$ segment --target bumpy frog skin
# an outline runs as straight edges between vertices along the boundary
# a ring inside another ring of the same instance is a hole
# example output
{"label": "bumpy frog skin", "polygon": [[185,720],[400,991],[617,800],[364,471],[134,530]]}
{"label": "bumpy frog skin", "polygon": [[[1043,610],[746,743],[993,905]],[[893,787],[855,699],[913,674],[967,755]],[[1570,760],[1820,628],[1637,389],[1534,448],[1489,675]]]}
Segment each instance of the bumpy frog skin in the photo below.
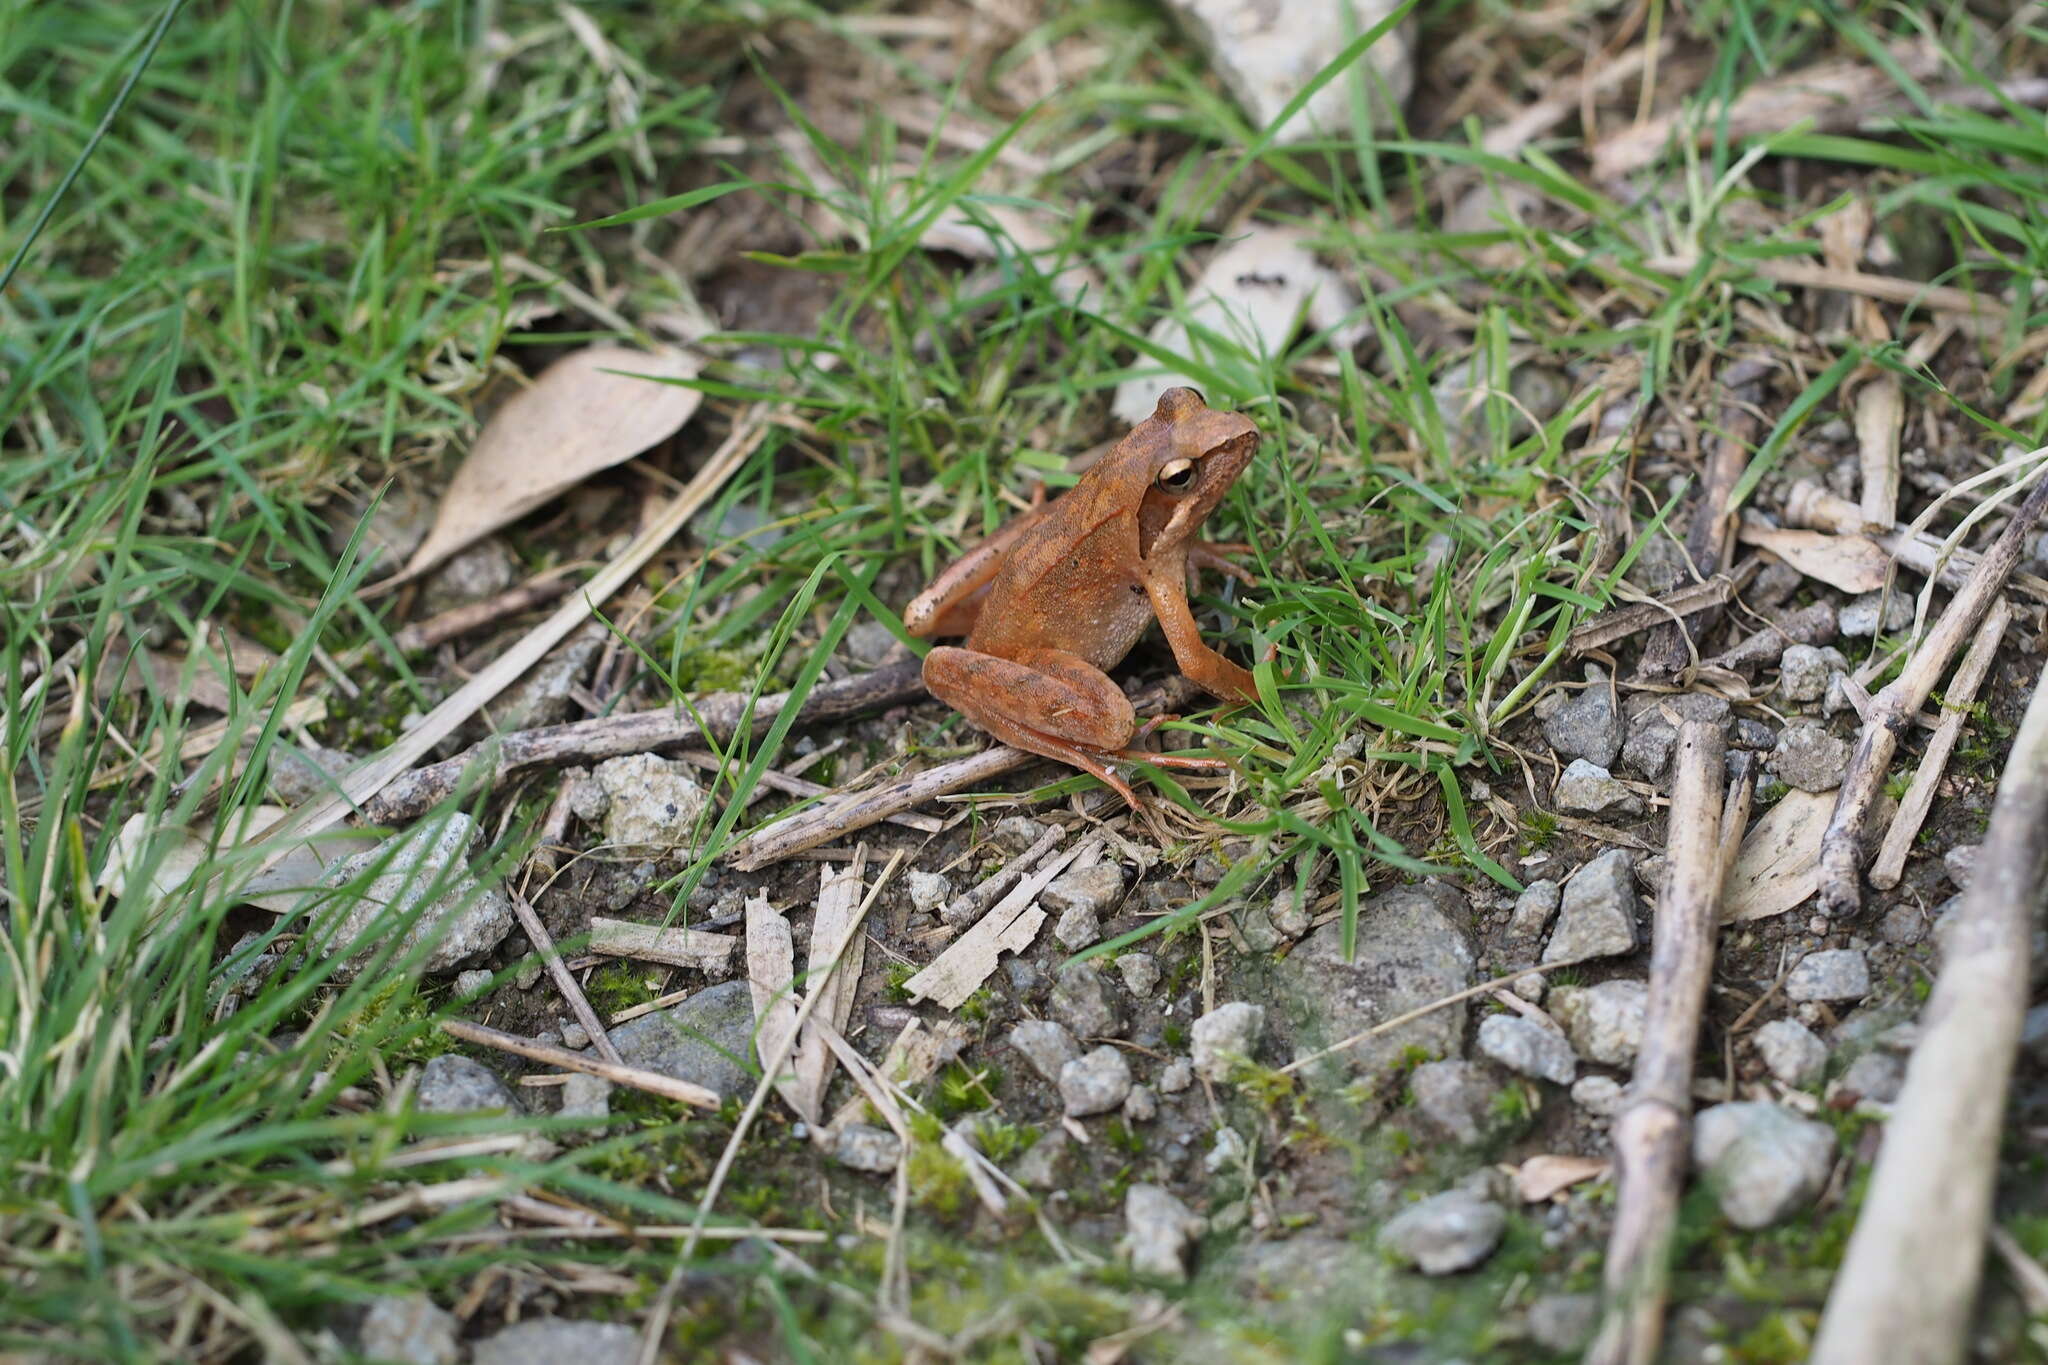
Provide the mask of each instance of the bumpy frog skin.
{"label": "bumpy frog skin", "polygon": [[[1199,566],[1248,577],[1215,547],[1195,536],[1250,460],[1259,442],[1254,424],[1241,414],[1215,411],[1192,389],[1176,388],[1162,394],[1154,411],[1060,498],[1021,515],[950,566],[904,612],[906,628],[919,637],[966,635],[963,647],[934,647],[922,667],[927,689],[1004,743],[1090,771],[1135,806],[1135,796],[1112,768],[1139,732],[1132,704],[1105,672],[1122,661],[1153,620],[1159,621],[1181,673],[1225,702],[1255,701],[1252,676],[1201,641],[1186,595],[1190,570]],[[1219,758],[1145,753],[1128,755],[1168,766],[1212,769],[1224,766]]]}

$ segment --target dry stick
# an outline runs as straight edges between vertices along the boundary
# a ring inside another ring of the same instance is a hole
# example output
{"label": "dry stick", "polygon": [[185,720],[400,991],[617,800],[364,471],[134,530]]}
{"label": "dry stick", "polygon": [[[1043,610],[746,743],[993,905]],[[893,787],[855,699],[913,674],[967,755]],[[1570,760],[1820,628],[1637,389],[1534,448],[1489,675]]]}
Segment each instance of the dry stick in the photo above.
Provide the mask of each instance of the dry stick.
{"label": "dry stick", "polygon": [[596,1047],[608,1062],[623,1065],[623,1060],[581,988],[567,967],[546,927],[525,897],[515,893],[510,897],[514,910],[534,947],[540,952],[559,990]]}
{"label": "dry stick", "polygon": [[[1902,565],[1954,589],[1962,587],[1982,559],[1976,552],[1961,548],[1947,549],[1941,537],[1894,522],[1889,528],[1871,534],[1870,538]],[[1861,533],[1862,517],[1860,506],[1804,479],[1793,483],[1786,501],[1785,516],[1787,524],[1848,533]],[[2038,601],[2048,602],[2048,580],[2015,570],[2009,577],[2009,587]]]}
{"label": "dry stick", "polygon": [[[758,830],[735,843],[724,856],[729,865],[740,871],[753,871],[879,821],[935,797],[972,787],[1043,760],[1037,755],[998,745],[974,754],[873,788],[825,798],[817,804]],[[1147,689],[1134,700],[1139,715],[1147,715],[1179,706],[1196,694],[1195,686],[1177,675]]]}
{"label": "dry stick", "polygon": [[[801,797],[823,796],[835,790],[823,785],[770,767],[761,772],[757,789],[748,796],[749,804],[774,792]],[[927,834],[938,833],[944,824],[933,817],[915,814],[898,814],[887,818],[887,822]],[[678,760],[710,772],[721,773],[727,769],[729,763],[708,752],[691,750],[678,755]]]}
{"label": "dry stick", "polygon": [[[734,474],[759,445],[768,429],[769,408],[757,404],[737,423],[724,443],[709,457],[692,480],[618,557],[597,572],[573,598],[421,719],[385,751],[355,766],[341,777],[338,788],[308,803],[260,834],[256,841],[272,847],[256,871],[266,871],[306,840],[362,806],[537,663],[648,562]],[[409,812],[415,816],[434,803],[430,802]]]}
{"label": "dry stick", "polygon": [[1674,759],[1676,773],[1668,822],[1667,857],[1655,919],[1644,1032],[1628,1102],[1612,1125],[1618,1202],[1604,1268],[1605,1301],[1601,1328],[1585,1358],[1588,1365],[1652,1365],[1660,1342],[1679,1194],[1687,1168],[1692,1069],[1713,960],[1724,855],[1720,831],[1725,738],[1718,724],[1689,720],[1680,727]]}
{"label": "dry stick", "polygon": [[1941,970],[1921,1020],[1921,1036],[1890,1118],[1861,1213],[1825,1309],[1812,1355],[1813,1365],[1856,1365],[1879,1360],[1907,1365],[1945,1365],[1962,1359],[1980,1274],[2008,1084],[2028,995],[2030,926],[2048,894],[2048,686],[2037,684],[2000,782],[1987,834],[1943,949]]}
{"label": "dry stick", "polygon": [[941,909],[940,918],[946,925],[959,926],[976,920],[1020,877],[1067,837],[1067,831],[1059,826],[1047,829],[1030,847],[1010,859],[1000,870],[956,898]]}
{"label": "dry stick", "polygon": [[1640,75],[1651,60],[1668,56],[1675,44],[1667,37],[1654,44],[1638,45],[1583,72],[1576,80],[1568,80],[1483,135],[1482,149],[1496,156],[1514,156],[1528,144],[1578,113],[1587,97],[1602,94]]}
{"label": "dry stick", "polygon": [[1866,526],[1881,530],[1891,528],[1896,518],[1900,479],[1900,444],[1904,410],[1902,384],[1896,375],[1887,372],[1868,382],[1856,395],[1854,414],[1861,472],[1861,513]]}
{"label": "dry stick", "polygon": [[[2007,309],[1998,299],[1949,286],[1927,284],[1912,280],[1851,270],[1840,270],[1797,260],[1779,258],[1743,261],[1743,269],[1786,286],[1855,294],[1885,302],[1966,316],[1983,315],[1987,322],[2002,323]],[[1701,264],[1697,255],[1676,254],[1649,258],[1641,263],[1645,269],[1664,275],[1688,276]]]}
{"label": "dry stick", "polygon": [[485,600],[449,609],[425,620],[407,625],[393,636],[393,644],[402,654],[422,651],[549,602],[569,592],[574,586],[574,580],[563,573],[556,572],[517,586]]}
{"label": "dry stick", "polygon": [[1914,725],[1917,714],[1965,637],[1973,633],[2019,558],[2024,541],[2048,505],[2048,478],[2042,478],[1987,552],[1967,584],[1957,592],[1899,675],[1876,695],[1869,706],[1819,854],[1819,903],[1824,914],[1841,917],[1860,908],[1863,836],[1900,737]]}
{"label": "dry stick", "polygon": [[1872,885],[1885,891],[1899,884],[1910,848],[1926,818],[1948,761],[1968,719],[1968,709],[1987,675],[2013,613],[2009,604],[2001,597],[1988,612],[1943,697],[1943,714],[1868,873]]}
{"label": "dry stick", "polygon": [[[446,761],[401,773],[363,807],[365,819],[378,823],[393,823],[416,817],[471,782],[495,784],[524,769],[580,763],[733,737],[747,706],[745,694],[725,693],[706,697],[694,705],[695,715],[673,706],[509,733],[482,743]],[[808,722],[832,720],[923,698],[919,661],[910,659],[814,688],[799,710],[799,719]],[[788,692],[758,699],[751,719],[755,733],[766,730],[787,703]]]}
{"label": "dry stick", "polygon": [[462,1020],[442,1020],[440,1027],[454,1037],[566,1069],[593,1075],[612,1082],[702,1108],[717,1109],[723,1103],[717,1093],[705,1087],[640,1068],[593,1059],[582,1054]]}
{"label": "dry stick", "polygon": [[1640,632],[1711,607],[1724,606],[1758,569],[1761,561],[1753,557],[1732,574],[1716,574],[1704,583],[1689,585],[1652,600],[1638,602],[1587,620],[1574,628],[1567,639],[1567,650],[1575,655],[1601,648]]}

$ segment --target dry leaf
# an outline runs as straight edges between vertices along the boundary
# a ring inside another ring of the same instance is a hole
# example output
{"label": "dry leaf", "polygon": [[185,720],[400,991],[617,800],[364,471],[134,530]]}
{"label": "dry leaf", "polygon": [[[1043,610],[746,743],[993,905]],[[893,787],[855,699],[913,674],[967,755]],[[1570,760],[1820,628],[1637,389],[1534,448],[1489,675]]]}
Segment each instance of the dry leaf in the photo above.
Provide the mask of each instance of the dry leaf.
{"label": "dry leaf", "polygon": [[1802,574],[1854,595],[1876,590],[1885,585],[1892,557],[1871,539],[1860,535],[1833,535],[1811,530],[1787,530],[1744,524],[1737,535],[1743,543],[1759,546],[1780,558]]}
{"label": "dry leaf", "polygon": [[442,497],[433,527],[403,569],[382,586],[408,581],[599,472],[638,455],[679,430],[702,401],[699,391],[655,379],[690,379],[701,366],[691,353],[671,348],[648,352],[603,344],[572,353],[547,368],[530,387],[507,401],[491,416]]}
{"label": "dry leaf", "polygon": [[[1189,292],[1184,315],[1165,318],[1150,331],[1150,340],[1169,351],[1203,360],[1219,349],[1259,356],[1282,354],[1305,314],[1317,329],[1339,327],[1358,300],[1352,285],[1317,261],[1309,249],[1307,234],[1297,229],[1260,228],[1216,254]],[[1193,381],[1182,375],[1165,374],[1127,380],[1117,388],[1112,408],[1118,419],[1133,425],[1151,415],[1161,392]],[[1352,334],[1347,330],[1337,338],[1345,345]],[[1190,327],[1214,337],[1190,335]]]}
{"label": "dry leaf", "polygon": [[1768,811],[1744,839],[1721,901],[1721,915],[1725,922],[1759,919],[1789,911],[1809,898],[1818,886],[1817,860],[1822,837],[1836,801],[1833,793],[1816,794],[1792,788]]}
{"label": "dry leaf", "polygon": [[1015,886],[937,958],[903,984],[910,1000],[930,999],[948,1009],[958,1008],[994,971],[1002,951],[1020,951],[1030,946],[1047,916],[1034,902],[1040,891],[1085,851],[1098,847],[1101,840],[1091,837],[1048,859]]}
{"label": "dry leaf", "polygon": [[[842,1034],[850,1018],[864,962],[865,936],[848,934],[858,918],[864,896],[865,845],[861,846],[853,862],[841,870],[821,863],[819,890],[811,935],[806,980],[806,991],[820,994],[793,1059],[798,1112],[814,1123],[822,1108],[834,1054],[817,1024]],[[835,971],[826,955],[841,942],[848,944]]]}
{"label": "dry leaf", "polygon": [[[798,1008],[794,991],[794,952],[791,928],[786,917],[772,908],[764,891],[745,902],[746,955],[749,985],[756,1022],[755,1042],[758,1060],[765,1068],[778,1053],[782,1053],[797,1025]],[[777,1090],[798,1116],[815,1126],[817,1119],[815,1109],[805,1107],[799,1082],[785,1071],[774,1078]]]}
{"label": "dry leaf", "polygon": [[1603,1159],[1571,1155],[1544,1154],[1527,1158],[1515,1171],[1514,1179],[1518,1194],[1523,1202],[1531,1203],[1547,1201],[1575,1184],[1605,1176],[1610,1164]]}

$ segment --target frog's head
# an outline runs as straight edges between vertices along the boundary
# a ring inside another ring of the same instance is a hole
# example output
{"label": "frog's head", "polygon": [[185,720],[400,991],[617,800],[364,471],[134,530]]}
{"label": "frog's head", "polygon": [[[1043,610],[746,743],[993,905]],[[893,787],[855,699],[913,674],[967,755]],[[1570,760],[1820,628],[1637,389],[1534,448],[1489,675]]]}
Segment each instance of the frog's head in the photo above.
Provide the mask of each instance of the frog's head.
{"label": "frog's head", "polygon": [[1251,420],[1239,413],[1210,409],[1198,391],[1178,386],[1162,393],[1154,413],[1134,436],[1151,426],[1150,440],[1138,442],[1150,455],[1149,479],[1143,499],[1141,522],[1146,531],[1142,551],[1148,558],[1158,550],[1183,546],[1211,515],[1258,448],[1258,433]]}

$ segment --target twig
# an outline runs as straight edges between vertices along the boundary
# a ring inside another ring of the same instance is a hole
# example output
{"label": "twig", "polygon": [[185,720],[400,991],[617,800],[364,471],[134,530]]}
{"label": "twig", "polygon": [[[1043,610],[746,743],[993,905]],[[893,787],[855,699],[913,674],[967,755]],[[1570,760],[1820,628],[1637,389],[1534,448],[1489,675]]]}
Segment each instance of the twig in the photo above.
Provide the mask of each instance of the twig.
{"label": "twig", "polygon": [[1899,884],[1910,848],[1926,818],[1949,759],[1968,720],[1968,709],[1985,679],[2012,617],[2012,608],[2001,597],[1988,612],[1942,698],[1942,716],[1882,842],[1868,874],[1871,884],[1884,891]]}
{"label": "twig", "polygon": [[1719,724],[1690,720],[1680,726],[1667,837],[1667,860],[1656,910],[1644,1031],[1628,1102],[1612,1125],[1618,1202],[1604,1268],[1605,1303],[1601,1328],[1586,1356],[1587,1365],[1652,1365],[1660,1342],[1679,1194],[1687,1170],[1692,1068],[1713,961],[1724,853],[1720,831],[1725,738]]}
{"label": "twig", "polygon": [[[1954,590],[1963,586],[1982,559],[1976,552],[1961,548],[1949,550],[1941,538],[1902,523],[1893,523],[1890,528],[1873,533],[1870,537],[1899,563]],[[1861,530],[1862,516],[1860,506],[1804,479],[1793,483],[1785,505],[1785,520],[1791,525],[1847,532]],[[2038,601],[2048,602],[2048,580],[2016,570],[2009,576],[2009,587]]]}
{"label": "twig", "polygon": [[600,917],[593,917],[587,946],[591,952],[611,957],[631,958],[706,971],[721,971],[729,966],[739,941],[732,936],[683,927],[668,927]]}
{"label": "twig", "polygon": [[1660,624],[1680,620],[1705,608],[1724,606],[1755,572],[1762,562],[1754,557],[1731,574],[1716,574],[1703,583],[1685,586],[1654,600],[1641,601],[1580,623],[1567,638],[1567,650],[1576,655],[1596,650]]}
{"label": "twig", "polygon": [[[758,787],[748,796],[749,804],[773,792],[802,797],[829,795],[833,789],[771,767],[761,771]],[[934,817],[913,813],[901,813],[886,818],[887,822],[925,834],[938,833],[943,827],[943,822]],[[724,772],[728,763],[707,751],[689,750],[677,756],[679,760],[707,771]]]}
{"label": "twig", "polygon": [[1030,847],[1008,860],[999,871],[963,893],[941,909],[940,918],[944,923],[957,926],[978,919],[1016,880],[1056,847],[1066,836],[1066,830],[1056,826],[1046,830]]}
{"label": "twig", "polygon": [[705,1087],[640,1068],[595,1059],[579,1053],[462,1020],[442,1020],[440,1027],[453,1037],[559,1067],[592,1075],[612,1082],[702,1108],[717,1109],[723,1103],[717,1093]]}
{"label": "twig", "polygon": [[1857,911],[1861,902],[1860,878],[1864,833],[1901,735],[1911,728],[1920,709],[1965,637],[1975,631],[2020,555],[2024,541],[2048,504],[2048,478],[2041,479],[1986,554],[1966,585],[1957,592],[1896,679],[1872,698],[1820,850],[1819,903],[1824,913],[1839,917]]}
{"label": "twig", "polygon": [[1886,372],[1867,383],[1856,395],[1854,414],[1861,472],[1861,511],[1864,522],[1869,528],[1883,530],[1892,526],[1896,518],[1900,479],[1900,445],[1904,406],[1902,384],[1896,375]]}
{"label": "twig", "polygon": [[[932,798],[977,785],[1043,760],[1039,756],[996,744],[980,752],[870,789],[822,799],[818,804],[753,832],[733,845],[724,857],[738,871],[754,871],[844,834],[859,830]],[[1177,675],[1147,689],[1134,700],[1138,714],[1147,715],[1177,707],[1195,695],[1194,685]]]}
{"label": "twig", "polygon": [[573,579],[558,571],[540,577],[482,601],[455,607],[424,620],[407,625],[392,637],[392,643],[402,653],[419,652],[552,601],[568,592],[574,585]]}
{"label": "twig", "polygon": [[1985,841],[1945,941],[1942,966],[1922,1018],[1922,1034],[1893,1110],[1861,1213],[1825,1309],[1811,1359],[1815,1365],[1856,1365],[1879,1360],[1945,1365],[1962,1360],[1982,1263],[2007,1090],[2028,995],[2030,926],[2048,891],[2048,688],[2038,682],[2003,773]]}
{"label": "twig", "polygon": [[[2002,322],[2005,310],[1998,300],[1957,288],[1850,270],[1839,270],[1798,260],[1777,258],[1773,259],[1744,259],[1742,268],[1782,285],[1861,295],[1889,303],[1923,308],[1932,312],[1985,317],[1985,321]],[[1700,264],[1699,257],[1681,254],[1648,258],[1642,264],[1647,271],[1673,276],[1689,276]]]}
{"label": "twig", "polygon": [[[732,737],[746,711],[746,695],[724,692],[695,702],[693,714],[673,706],[515,732],[488,740],[450,759],[400,774],[362,808],[365,820],[375,823],[395,823],[416,817],[470,783],[493,785],[529,768],[582,763]],[[832,720],[919,699],[926,694],[914,658],[814,688],[799,710],[799,719],[807,723]],[[760,698],[751,714],[754,732],[765,731],[787,703],[787,692]]]}
{"label": "twig", "polygon": [[568,969],[545,925],[523,895],[515,893],[509,896],[515,912],[534,947],[541,955],[558,988],[597,1049],[608,1062],[623,1065],[623,1060],[574,976]]}

